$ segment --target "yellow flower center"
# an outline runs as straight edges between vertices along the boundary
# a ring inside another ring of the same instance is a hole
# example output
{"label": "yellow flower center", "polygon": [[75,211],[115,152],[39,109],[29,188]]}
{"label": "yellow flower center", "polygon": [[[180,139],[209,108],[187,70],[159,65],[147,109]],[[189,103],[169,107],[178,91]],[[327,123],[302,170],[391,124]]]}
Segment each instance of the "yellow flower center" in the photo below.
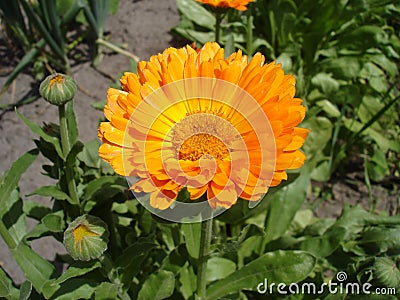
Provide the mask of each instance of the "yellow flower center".
{"label": "yellow flower center", "polygon": [[80,224],[73,230],[73,234],[75,242],[78,243],[82,241],[85,237],[90,236],[98,236],[100,235],[90,230],[86,225]]}
{"label": "yellow flower center", "polygon": [[54,85],[55,84],[61,84],[63,82],[64,78],[64,77],[60,75],[58,75],[54,76],[54,77],[50,79],[50,87]]}
{"label": "yellow flower center", "polygon": [[230,143],[237,139],[239,135],[238,133],[230,123],[224,119],[212,113],[198,113],[187,116],[174,125],[171,131],[171,140],[177,152],[178,159],[183,160],[189,160],[194,161],[198,160],[203,156],[211,156],[215,159],[224,159],[229,158],[230,149],[229,148]]}
{"label": "yellow flower center", "polygon": [[223,159],[229,156],[229,151],[223,142],[218,138],[209,134],[205,133],[199,133],[201,134],[196,134],[186,139],[179,149],[179,159],[195,161],[199,159],[204,155],[209,155],[217,159]]}

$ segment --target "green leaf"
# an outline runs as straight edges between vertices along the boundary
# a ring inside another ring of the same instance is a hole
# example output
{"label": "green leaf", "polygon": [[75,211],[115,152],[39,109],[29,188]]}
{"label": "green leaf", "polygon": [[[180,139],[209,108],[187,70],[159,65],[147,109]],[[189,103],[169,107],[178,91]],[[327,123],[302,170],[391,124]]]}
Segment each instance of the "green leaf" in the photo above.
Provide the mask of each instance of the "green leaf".
{"label": "green leaf", "polygon": [[[297,211],[301,208],[306,196],[310,178],[310,174],[306,167],[303,167],[301,174],[292,184],[284,187],[276,193],[268,203],[267,208],[267,212],[265,228],[265,235],[264,244],[279,237],[284,234],[292,221]],[[275,225],[279,223],[279,227]]]}
{"label": "green leaf", "polygon": [[[370,134],[372,138],[376,140],[377,144],[379,145],[382,150],[386,149],[385,151],[390,147],[392,147],[392,144],[385,138],[371,128],[372,125],[393,105],[400,99],[400,96],[399,96],[392,99],[381,109],[366,123],[362,126],[358,122],[354,122],[357,126],[357,130],[353,137],[353,139],[364,133]],[[390,95],[389,94],[390,89],[386,94],[386,95]],[[350,125],[350,130],[353,130],[351,129],[352,125]],[[385,146],[382,145],[385,144]],[[386,97],[385,95],[384,98]]]}
{"label": "green leaf", "polygon": [[60,141],[55,137],[51,136],[44,132],[42,128],[40,126],[33,122],[28,119],[17,111],[16,112],[16,113],[23,122],[30,128],[32,132],[38,135],[42,138],[47,142],[51,143],[55,148],[56,151],[59,156],[59,157],[64,158],[64,156],[60,145]]}
{"label": "green leaf", "polygon": [[384,72],[378,67],[374,64],[370,62],[366,62],[368,63],[365,63],[361,71],[360,72],[359,77],[366,79],[372,88],[376,91],[380,93],[383,93],[387,91],[388,87],[387,81],[386,81]]}
{"label": "green leaf", "polygon": [[357,243],[364,248],[368,253],[373,254],[381,254],[386,253],[390,255],[400,255],[400,227],[389,228],[383,227],[377,227],[366,230],[362,235],[362,238]]}
{"label": "green leaf", "polygon": [[23,203],[19,196],[19,192],[16,188],[11,194],[8,200],[4,204],[3,209],[7,212],[2,216],[2,220],[8,231],[16,243],[20,242],[23,238],[26,233],[26,217],[23,212]]}
{"label": "green leaf", "polygon": [[102,300],[119,299],[118,296],[118,285],[107,282],[103,282],[97,287],[95,291],[95,295],[94,299],[98,300]]}
{"label": "green leaf", "polygon": [[216,20],[214,16],[200,4],[192,0],[177,0],[177,6],[178,10],[190,20],[196,24],[208,29],[214,30]]}
{"label": "green leaf", "polygon": [[270,252],[254,260],[240,269],[221,280],[211,285],[207,290],[207,299],[221,299],[223,296],[244,290],[252,290],[256,291],[260,283],[264,283],[265,279],[272,283],[295,283],[306,278],[311,273],[314,268],[316,261],[315,257],[306,252],[300,251],[280,251]]}
{"label": "green leaf", "polygon": [[74,204],[72,199],[65,193],[62,191],[56,186],[42,186],[36,190],[31,194],[27,195],[29,196],[33,195],[37,195],[45,197],[51,197],[57,200],[67,200],[69,203]]}
{"label": "green leaf", "polygon": [[84,144],[84,147],[82,151],[77,156],[79,160],[85,163],[88,167],[95,168],[99,168],[101,163],[101,161],[98,154],[98,148],[99,150],[100,142],[96,139]]}
{"label": "green leaf", "polygon": [[103,176],[88,183],[84,191],[83,199],[86,201],[95,199],[97,197],[102,198],[111,197],[114,192],[110,190],[110,187],[118,187],[119,191],[123,191],[123,187],[127,187],[126,181],[119,176]]}
{"label": "green leaf", "polygon": [[369,49],[381,44],[388,44],[387,36],[383,28],[373,25],[364,25],[362,26],[356,26],[354,30],[350,32],[343,36],[340,40],[340,46],[344,48],[358,50],[356,51],[361,51]]}
{"label": "green leaf", "polygon": [[224,53],[225,59],[234,52],[235,52],[235,46],[234,35],[232,34],[228,34],[225,45],[224,46]]}
{"label": "green leaf", "polygon": [[60,284],[71,278],[78,277],[86,274],[100,267],[101,267],[101,263],[96,260],[92,260],[94,261],[88,261],[86,262],[80,261],[72,263],[64,273],[51,284],[53,285]]}
{"label": "green leaf", "polygon": [[326,160],[319,162],[313,170],[312,169],[311,175],[311,179],[320,182],[324,182],[328,181],[331,175],[330,165],[329,160]]}
{"label": "green leaf", "polygon": [[359,117],[362,123],[365,123],[369,121],[376,113],[378,111],[382,109],[384,105],[379,99],[372,95],[364,95],[366,96],[362,97],[362,101],[357,112],[357,114]]}
{"label": "green leaf", "polygon": [[332,73],[334,78],[347,80],[348,79],[353,79],[358,77],[361,68],[360,63],[358,57],[344,56],[338,58],[332,59],[328,59],[323,62],[323,68],[326,73]]}
{"label": "green leaf", "polygon": [[26,245],[21,243],[14,249],[10,249],[11,253],[27,279],[31,282],[36,291],[42,293],[44,285],[45,285],[55,271],[54,266],[39,255]]}
{"label": "green leaf", "polygon": [[189,257],[187,251],[187,250],[184,244],[181,244],[167,255],[162,263],[162,269],[173,272],[175,274],[179,273],[184,267],[184,266],[187,262]]}
{"label": "green leaf", "polygon": [[83,150],[84,146],[82,142],[78,141],[72,146],[72,147],[70,151],[67,156],[66,161],[66,168],[74,168],[76,164],[76,158],[79,153]]}
{"label": "green leaf", "polygon": [[112,201],[113,197],[119,194],[125,199],[126,197],[124,193],[127,187],[126,181],[123,177],[119,176],[103,176],[89,182],[84,190],[82,197],[82,205],[84,205],[84,211],[87,212],[91,210],[96,204],[98,206],[106,202]]}
{"label": "green leaf", "polygon": [[184,223],[181,225],[181,229],[185,238],[186,245],[189,255],[194,258],[199,258],[200,244],[199,245],[201,234],[201,224],[202,223],[199,222],[195,223]]}
{"label": "green leaf", "polygon": [[50,231],[55,232],[60,232],[64,231],[65,227],[64,216],[64,211],[62,210],[57,210],[59,211],[52,212],[45,215],[41,220],[41,221]]}
{"label": "green leaf", "polygon": [[379,282],[388,287],[399,288],[400,288],[400,270],[395,261],[387,257],[377,257],[375,262],[374,265],[374,274],[376,274],[376,276]]}
{"label": "green leaf", "polygon": [[[341,227],[346,228],[348,234],[356,234],[362,231],[365,226],[376,226],[380,225],[385,226],[400,226],[400,215],[389,216],[380,216],[366,211],[359,206],[351,207],[345,204],[341,215],[334,225],[331,227]],[[384,236],[386,233],[379,232]],[[394,230],[393,234],[396,234]]]}
{"label": "green leaf", "polygon": [[24,281],[26,282],[23,282],[20,288],[20,291],[19,300],[28,300],[31,294],[32,290],[32,283],[28,281]]}
{"label": "green leaf", "polygon": [[321,235],[330,227],[335,223],[335,219],[331,218],[323,218],[325,219],[320,219],[306,227],[303,232],[304,235],[314,236]]}
{"label": "green leaf", "polygon": [[38,238],[42,236],[51,234],[53,232],[63,232],[65,228],[64,215],[64,213],[61,209],[60,211],[49,213],[44,216],[41,220],[41,223],[37,224],[27,235],[23,238],[27,240],[31,239]]}
{"label": "green leaf", "polygon": [[264,236],[265,234],[264,229],[256,225],[252,224],[248,224],[242,229],[237,239],[237,241],[239,244],[243,242],[248,238],[252,237],[253,236]]}
{"label": "green leaf", "polygon": [[23,211],[26,215],[27,216],[33,218],[37,220],[41,220],[43,217],[49,213],[51,213],[51,209],[48,207],[41,204],[37,202],[28,200],[24,200],[23,203]]}
{"label": "green leaf", "polygon": [[212,32],[202,32],[195,30],[176,27],[172,30],[174,31],[178,34],[181,35],[186,38],[201,44],[204,44],[209,41],[214,39],[214,33]]}
{"label": "green leaf", "polygon": [[293,64],[292,59],[288,53],[283,52],[282,54],[277,57],[276,62],[281,64],[284,71],[287,72],[292,69]]}
{"label": "green leaf", "polygon": [[219,220],[232,224],[240,224],[252,217],[265,212],[269,202],[279,190],[288,185],[294,182],[299,175],[299,173],[290,173],[287,180],[282,182],[278,187],[273,187],[269,189],[267,193],[262,200],[257,206],[253,207],[249,206],[249,201],[241,199],[231,208],[216,218]]}
{"label": "green leaf", "polygon": [[391,60],[381,53],[377,53],[367,57],[374,63],[380,67],[387,72],[390,76],[391,77],[395,77],[398,71],[398,70],[397,66],[395,62]]}
{"label": "green leaf", "polygon": [[319,106],[327,113],[329,117],[333,117],[338,118],[341,114],[338,108],[335,103],[333,103],[330,101],[326,99],[325,99],[317,102],[315,103]]}
{"label": "green leaf", "polygon": [[319,258],[323,258],[328,256],[334,252],[339,246],[346,236],[347,232],[345,228],[341,227],[333,227],[332,230],[329,230],[320,237],[315,237],[307,238],[299,244],[299,249],[300,249],[308,252]]}
{"label": "green leaf", "polygon": [[138,295],[138,300],[148,300],[146,299],[159,300],[164,299],[170,297],[173,293],[175,285],[175,278],[173,273],[165,270],[161,270],[155,274],[150,275],[144,283]]}
{"label": "green leaf", "polygon": [[55,232],[63,232],[65,228],[64,215],[64,211],[61,210],[47,215],[42,219],[42,222],[50,231]]}
{"label": "green leaf", "polygon": [[10,295],[12,286],[12,282],[11,280],[3,270],[4,269],[0,268],[0,297],[6,297]]}
{"label": "green leaf", "polygon": [[313,212],[309,209],[302,209],[298,211],[297,211],[290,225],[288,230],[291,232],[298,233],[302,231],[307,226],[313,222]]}
{"label": "green leaf", "polygon": [[90,279],[86,278],[73,278],[61,284],[60,288],[53,294],[51,299],[63,300],[80,299],[91,299],[91,298],[95,291],[96,287],[99,283]]}
{"label": "green leaf", "polygon": [[212,257],[208,260],[207,265],[206,276],[207,282],[210,282],[222,279],[234,272],[235,272],[236,268],[236,264],[232,261],[228,259],[219,257]]}
{"label": "green leaf", "polygon": [[353,132],[354,132],[354,136],[357,137],[360,135],[364,135],[369,136],[373,139],[380,148],[382,151],[386,152],[391,146],[390,142],[387,138],[377,131],[370,127],[365,128],[366,123],[365,125],[357,121],[352,120],[354,119],[343,118],[343,123],[347,129]]}
{"label": "green leaf", "polygon": [[309,118],[306,122],[302,124],[307,128],[312,129],[308,136],[304,145],[304,150],[307,155],[311,157],[315,157],[317,153],[323,150],[328,142],[331,140],[332,134],[332,129],[333,127],[331,122],[328,118],[322,117]]}
{"label": "green leaf", "polygon": [[[181,232],[178,226],[178,224],[174,224],[170,226],[160,226],[160,229],[163,241],[169,251],[172,251],[181,244],[181,239],[183,242],[183,237]],[[186,251],[186,245],[184,245],[185,249]],[[154,222],[153,219],[152,222]]]}
{"label": "green leaf", "polygon": [[3,174],[0,178],[0,217],[5,213],[4,209],[6,206],[5,204],[8,200],[11,194],[17,187],[20,179],[22,175],[29,167],[35,160],[38,154],[38,150],[31,150],[23,155],[16,161],[12,165],[10,169]]}
{"label": "green leaf", "polygon": [[317,87],[324,93],[327,95],[332,95],[339,90],[339,83],[337,80],[333,79],[331,74],[323,73],[317,73],[311,80],[312,84]]}
{"label": "green leaf", "polygon": [[140,270],[142,264],[146,258],[148,253],[157,246],[157,245],[150,241],[150,239],[139,239],[137,242],[125,249],[122,255],[117,259],[115,264],[118,269],[118,273],[120,274],[120,280],[124,287],[124,291],[128,290],[134,278]]}
{"label": "green leaf", "polygon": [[196,276],[194,273],[192,266],[188,265],[186,268],[182,268],[182,269],[179,274],[180,290],[184,298],[187,299],[191,297],[196,290],[197,289],[196,284]]}
{"label": "green leaf", "polygon": [[386,156],[384,152],[380,149],[377,147],[372,151],[374,151],[373,155],[370,161],[369,160],[365,160],[365,166],[369,176],[370,176],[372,180],[376,181],[380,181],[384,179],[385,176],[389,174],[389,167],[386,160]]}

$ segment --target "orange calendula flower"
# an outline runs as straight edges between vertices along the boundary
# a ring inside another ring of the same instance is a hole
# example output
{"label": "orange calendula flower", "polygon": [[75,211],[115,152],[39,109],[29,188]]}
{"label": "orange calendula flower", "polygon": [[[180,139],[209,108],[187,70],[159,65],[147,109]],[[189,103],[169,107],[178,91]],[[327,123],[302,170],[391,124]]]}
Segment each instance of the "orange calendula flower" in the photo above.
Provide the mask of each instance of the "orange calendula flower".
{"label": "orange calendula flower", "polygon": [[110,88],[104,112],[109,122],[100,123],[99,136],[103,142],[99,150],[99,156],[109,163],[118,174],[138,178],[131,188],[136,193],[150,193],[150,206],[164,211],[173,205],[179,192],[186,186],[192,200],[207,196],[209,206],[213,208],[229,208],[240,198],[251,201],[258,201],[267,191],[269,186],[275,186],[287,178],[286,170],[300,168],[303,164],[306,156],[299,150],[310,130],[296,127],[304,118],[306,110],[301,99],[295,98],[295,78],[291,75],[285,75],[280,65],[273,63],[265,64],[263,55],[258,53],[250,60],[239,50],[224,60],[224,50],[216,43],[206,43],[198,52],[189,46],[180,49],[168,48],[162,53],[151,57],[149,62],[143,61],[138,64],[138,74],[127,73],[121,78],[122,90]]}
{"label": "orange calendula flower", "polygon": [[248,8],[245,6],[249,3],[255,1],[253,0],[197,0],[195,1],[200,2],[218,8],[233,8],[240,11],[244,11]]}

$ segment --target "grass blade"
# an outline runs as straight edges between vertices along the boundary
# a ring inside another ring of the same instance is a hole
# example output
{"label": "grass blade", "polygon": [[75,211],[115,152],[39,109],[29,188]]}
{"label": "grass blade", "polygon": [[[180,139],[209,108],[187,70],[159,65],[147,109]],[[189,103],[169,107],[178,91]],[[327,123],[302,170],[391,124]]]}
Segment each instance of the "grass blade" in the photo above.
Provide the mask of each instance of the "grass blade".
{"label": "grass blade", "polygon": [[61,23],[57,13],[56,2],[57,1],[51,0],[41,0],[43,1],[40,1],[44,3],[44,7],[46,8],[49,20],[49,25],[48,25],[56,40],[59,44],[62,49],[64,46],[64,40],[61,33],[60,27],[60,23]]}
{"label": "grass blade", "polygon": [[34,11],[31,5],[29,4],[25,1],[21,1],[21,3],[30,21],[31,22],[35,25],[37,29],[40,33],[53,51],[60,59],[64,61],[64,49],[60,47],[59,46],[38,16]]}
{"label": "grass blade", "polygon": [[27,52],[12,72],[9,76],[5,83],[0,92],[0,99],[7,90],[8,88],[22,70],[34,60],[38,54],[38,49],[44,48],[45,42],[43,39],[37,43],[35,48],[33,48],[28,52]]}

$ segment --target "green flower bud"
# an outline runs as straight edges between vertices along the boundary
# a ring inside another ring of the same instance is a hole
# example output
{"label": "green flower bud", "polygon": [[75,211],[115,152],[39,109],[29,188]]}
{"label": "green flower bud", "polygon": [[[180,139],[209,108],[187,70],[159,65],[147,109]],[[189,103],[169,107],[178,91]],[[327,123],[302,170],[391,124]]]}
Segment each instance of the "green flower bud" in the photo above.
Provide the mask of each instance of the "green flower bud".
{"label": "green flower bud", "polygon": [[97,217],[89,215],[84,215],[75,219],[68,227],[64,234],[64,245],[68,253],[76,260],[82,260],[86,261],[100,257],[107,248],[107,246],[109,235],[107,224]]}
{"label": "green flower bud", "polygon": [[77,88],[75,81],[69,76],[58,73],[50,75],[40,84],[39,91],[41,96],[47,101],[52,104],[57,105],[62,105],[73,99]]}

